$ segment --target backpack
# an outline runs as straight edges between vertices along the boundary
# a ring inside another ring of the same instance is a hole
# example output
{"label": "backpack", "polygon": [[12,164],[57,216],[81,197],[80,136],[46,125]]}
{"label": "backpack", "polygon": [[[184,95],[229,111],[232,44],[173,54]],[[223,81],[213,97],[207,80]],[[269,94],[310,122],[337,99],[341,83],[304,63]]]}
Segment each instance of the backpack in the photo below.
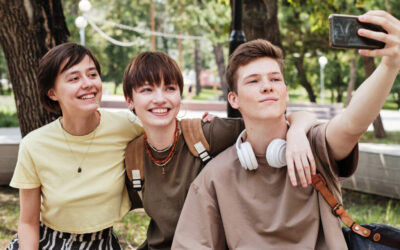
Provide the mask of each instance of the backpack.
{"label": "backpack", "polygon": [[[136,138],[129,143],[126,149],[125,156],[125,168],[129,181],[133,184],[133,189],[137,191],[141,199],[141,192],[144,182],[144,173],[143,169],[144,161],[144,135],[139,136],[141,137]],[[209,155],[210,147],[204,135],[201,123],[201,119],[181,119],[180,124],[181,130],[186,144],[193,156],[198,157],[205,163],[212,158]]]}

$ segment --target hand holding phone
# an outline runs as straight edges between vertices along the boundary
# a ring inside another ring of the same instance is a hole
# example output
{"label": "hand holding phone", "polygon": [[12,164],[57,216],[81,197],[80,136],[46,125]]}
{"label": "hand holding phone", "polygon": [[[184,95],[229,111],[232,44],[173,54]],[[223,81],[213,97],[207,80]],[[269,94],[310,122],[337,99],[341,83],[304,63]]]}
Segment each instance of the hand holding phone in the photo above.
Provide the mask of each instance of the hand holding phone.
{"label": "hand holding phone", "polygon": [[329,42],[331,47],[336,48],[345,48],[368,49],[381,49],[385,47],[385,43],[375,40],[363,37],[358,35],[358,30],[362,28],[374,31],[382,32],[387,33],[383,28],[377,25],[369,23],[363,23],[358,20],[358,16],[345,15],[339,14],[331,14],[329,17],[329,26],[330,30],[329,35]]}

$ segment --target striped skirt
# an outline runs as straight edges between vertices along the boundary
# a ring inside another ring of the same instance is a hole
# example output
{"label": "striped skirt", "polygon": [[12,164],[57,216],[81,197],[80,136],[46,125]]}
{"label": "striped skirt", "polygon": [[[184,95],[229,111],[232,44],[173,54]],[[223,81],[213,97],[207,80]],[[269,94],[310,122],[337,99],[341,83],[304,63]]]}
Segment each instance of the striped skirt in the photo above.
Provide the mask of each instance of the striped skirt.
{"label": "striped skirt", "polygon": [[[80,249],[85,250],[122,250],[117,237],[113,232],[111,227],[98,232],[82,234],[75,234],[59,232],[52,229],[48,227],[41,223],[40,228],[40,238],[39,249],[54,250],[76,250]],[[19,250],[18,238],[15,238],[10,244],[6,250]]]}

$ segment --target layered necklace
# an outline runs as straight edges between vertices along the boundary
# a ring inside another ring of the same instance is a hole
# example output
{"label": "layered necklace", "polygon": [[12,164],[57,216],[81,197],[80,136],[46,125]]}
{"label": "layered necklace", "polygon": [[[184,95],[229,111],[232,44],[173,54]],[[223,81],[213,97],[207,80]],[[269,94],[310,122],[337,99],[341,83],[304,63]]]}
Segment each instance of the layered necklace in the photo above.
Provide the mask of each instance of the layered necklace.
{"label": "layered necklace", "polygon": [[156,165],[162,168],[162,174],[164,175],[166,174],[165,167],[171,160],[175,152],[176,146],[178,141],[179,133],[179,129],[178,120],[176,120],[176,125],[174,135],[174,140],[172,145],[166,149],[159,151],[155,149],[155,151],[160,152],[164,152],[170,149],[170,151],[167,156],[163,159],[159,160],[154,158],[150,149],[150,146],[153,150],[154,148],[148,142],[146,133],[144,133],[144,144],[146,152],[152,162]]}
{"label": "layered necklace", "polygon": [[73,157],[75,162],[77,166],[77,173],[81,173],[82,171],[82,165],[84,161],[86,158],[88,152],[91,147],[91,146],[96,135],[97,127],[99,123],[97,124],[89,143],[88,147],[87,147],[85,152],[80,161],[72,149],[68,139],[67,138],[65,130],[61,121],[62,130],[65,141],[70,152]]}

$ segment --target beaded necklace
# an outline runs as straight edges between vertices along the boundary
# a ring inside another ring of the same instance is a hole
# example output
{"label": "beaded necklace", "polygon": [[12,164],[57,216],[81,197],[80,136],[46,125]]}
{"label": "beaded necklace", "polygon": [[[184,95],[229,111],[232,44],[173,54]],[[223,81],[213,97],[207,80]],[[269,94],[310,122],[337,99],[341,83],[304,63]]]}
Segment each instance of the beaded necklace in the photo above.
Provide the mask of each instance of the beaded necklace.
{"label": "beaded necklace", "polygon": [[178,140],[179,133],[178,124],[178,120],[176,120],[176,126],[174,134],[174,140],[172,146],[168,147],[171,148],[171,149],[169,153],[166,158],[159,160],[155,159],[151,152],[150,147],[148,146],[152,146],[148,143],[146,133],[144,133],[144,144],[146,152],[149,157],[154,164],[162,168],[162,174],[164,175],[166,174],[165,170],[165,166],[170,162],[174,154],[175,150]]}

